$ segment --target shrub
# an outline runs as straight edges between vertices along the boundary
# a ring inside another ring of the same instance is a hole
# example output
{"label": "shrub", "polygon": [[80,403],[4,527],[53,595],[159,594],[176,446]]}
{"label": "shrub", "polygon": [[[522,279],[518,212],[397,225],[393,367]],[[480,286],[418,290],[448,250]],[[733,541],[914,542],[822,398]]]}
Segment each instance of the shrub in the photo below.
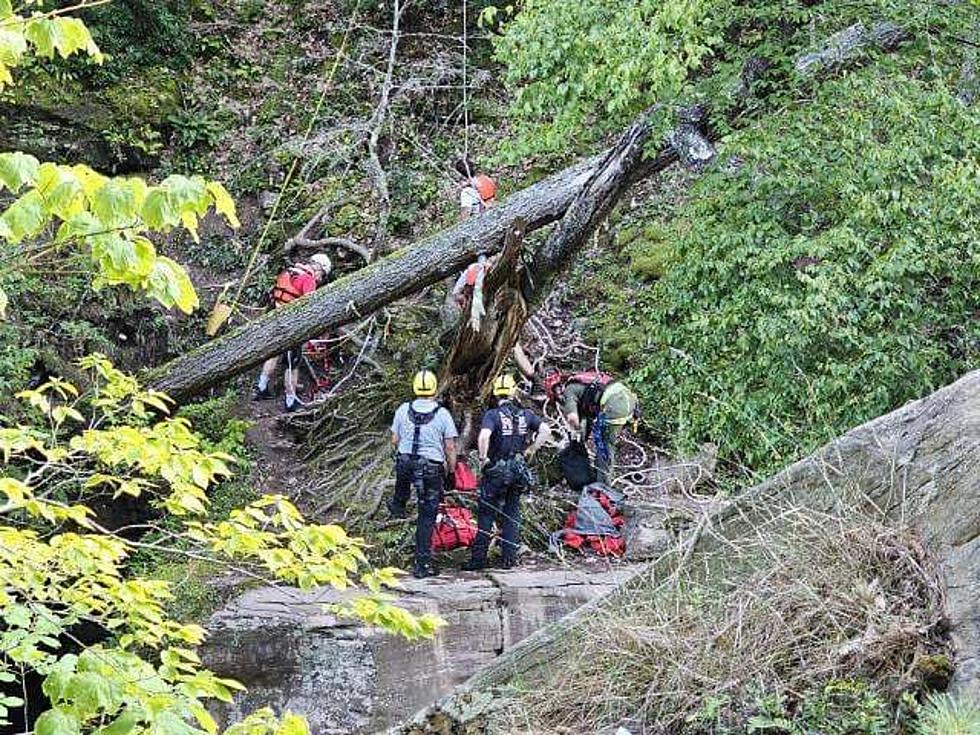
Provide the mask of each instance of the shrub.
{"label": "shrub", "polygon": [[980,253],[977,244],[980,214],[975,206],[980,170],[980,132],[973,112],[933,78],[867,70],[821,86],[810,104],[785,112],[728,140],[721,158],[737,153],[741,163],[718,167],[694,183],[689,200],[671,210],[667,233],[639,240],[629,246],[634,269],[658,281],[613,292],[614,307],[597,315],[600,330],[634,344],[639,352],[631,377],[656,425],[687,451],[708,440],[719,444],[723,454],[761,470],[775,468],[845,430],[951,381],[980,359],[980,326],[975,317]]}

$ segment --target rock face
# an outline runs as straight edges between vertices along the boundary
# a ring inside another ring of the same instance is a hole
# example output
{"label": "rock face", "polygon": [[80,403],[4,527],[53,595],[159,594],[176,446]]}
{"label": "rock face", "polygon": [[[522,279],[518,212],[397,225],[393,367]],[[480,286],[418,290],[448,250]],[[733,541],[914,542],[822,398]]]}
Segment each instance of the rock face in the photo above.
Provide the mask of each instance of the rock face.
{"label": "rock face", "polygon": [[871,509],[900,525],[915,527],[939,558],[945,572],[950,629],[956,653],[954,689],[980,698],[980,371],[974,371],[946,388],[854,429],[765,482],[749,490],[709,518],[712,533],[697,534],[682,552],[667,554],[603,600],[584,606],[558,623],[544,627],[501,656],[456,690],[390,732],[402,735],[468,732],[490,712],[493,689],[559,657],[565,648],[573,645],[578,625],[604,604],[615,604],[619,593],[664,577],[677,563],[697,565],[701,553],[749,533],[787,504],[816,509]]}
{"label": "rock face", "polygon": [[249,688],[218,716],[229,721],[263,704],[306,714],[315,735],[378,731],[443,695],[526,636],[599,595],[610,591],[636,571],[634,567],[622,565],[601,570],[551,569],[523,569],[404,582],[398,603],[413,611],[438,613],[449,623],[433,641],[408,643],[327,614],[324,605],[341,599],[331,590],[304,592],[289,588],[259,588],[246,592],[216,613],[208,624],[212,635],[201,656],[218,674],[235,677]]}

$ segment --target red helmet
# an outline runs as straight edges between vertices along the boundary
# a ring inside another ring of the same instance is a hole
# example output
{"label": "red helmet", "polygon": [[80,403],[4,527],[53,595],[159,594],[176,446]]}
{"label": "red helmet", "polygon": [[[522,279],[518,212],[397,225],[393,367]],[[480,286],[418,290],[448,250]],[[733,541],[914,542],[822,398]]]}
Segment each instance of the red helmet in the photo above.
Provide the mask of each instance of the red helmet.
{"label": "red helmet", "polygon": [[556,369],[554,369],[545,376],[543,381],[543,385],[546,395],[553,400],[557,398],[557,391],[558,387],[562,382],[564,377],[560,371]]}

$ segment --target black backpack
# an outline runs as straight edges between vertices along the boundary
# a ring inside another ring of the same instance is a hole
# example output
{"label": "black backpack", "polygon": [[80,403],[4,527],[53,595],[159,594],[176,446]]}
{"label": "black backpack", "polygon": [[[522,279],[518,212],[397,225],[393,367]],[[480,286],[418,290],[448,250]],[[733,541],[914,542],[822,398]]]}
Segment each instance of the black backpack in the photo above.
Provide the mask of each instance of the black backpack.
{"label": "black backpack", "polygon": [[593,466],[584,443],[577,441],[572,441],[558,455],[560,472],[574,492],[581,492],[582,488],[596,481],[596,471]]}

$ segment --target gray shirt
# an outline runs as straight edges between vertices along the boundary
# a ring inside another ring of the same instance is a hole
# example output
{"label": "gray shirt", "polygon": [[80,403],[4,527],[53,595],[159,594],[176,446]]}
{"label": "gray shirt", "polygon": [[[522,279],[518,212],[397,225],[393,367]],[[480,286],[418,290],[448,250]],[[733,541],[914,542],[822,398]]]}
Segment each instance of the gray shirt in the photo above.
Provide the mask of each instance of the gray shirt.
{"label": "gray shirt", "polygon": [[[444,443],[445,439],[454,439],[458,437],[457,429],[449,412],[444,408],[439,407],[434,417],[426,424],[419,427],[419,455],[434,462],[444,462],[446,459]],[[397,452],[401,454],[411,454],[415,427],[409,416],[409,403],[405,402],[397,409],[390,429],[398,438]],[[417,413],[430,413],[439,405],[431,399],[418,398],[410,403]]]}

